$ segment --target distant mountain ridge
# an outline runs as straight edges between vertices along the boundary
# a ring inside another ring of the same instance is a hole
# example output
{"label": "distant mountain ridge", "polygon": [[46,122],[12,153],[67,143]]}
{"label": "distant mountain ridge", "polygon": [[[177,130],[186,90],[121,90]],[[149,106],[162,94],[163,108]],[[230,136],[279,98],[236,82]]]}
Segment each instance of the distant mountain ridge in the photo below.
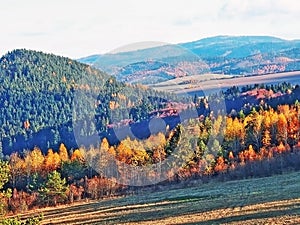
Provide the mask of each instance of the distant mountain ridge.
{"label": "distant mountain ridge", "polygon": [[[183,72],[187,75],[192,75],[210,72],[214,73],[240,75],[249,75],[282,72],[300,70],[300,40],[286,40],[269,36],[218,36],[201,39],[196,41],[174,45],[167,45],[145,49],[135,51],[101,55],[95,55],[79,59],[79,61],[92,65],[97,68],[100,68],[121,80],[131,83],[139,82],[142,80],[144,84],[158,83],[167,79],[173,79],[176,75],[169,77],[164,76],[166,71],[160,70],[155,77],[162,77],[165,79],[152,79],[151,76],[147,79],[137,78],[137,74],[141,74],[141,77],[151,73],[151,62],[148,67],[139,68],[138,64],[156,61],[169,64],[172,67]],[[125,67],[126,68],[137,66],[126,79],[123,72]]]}

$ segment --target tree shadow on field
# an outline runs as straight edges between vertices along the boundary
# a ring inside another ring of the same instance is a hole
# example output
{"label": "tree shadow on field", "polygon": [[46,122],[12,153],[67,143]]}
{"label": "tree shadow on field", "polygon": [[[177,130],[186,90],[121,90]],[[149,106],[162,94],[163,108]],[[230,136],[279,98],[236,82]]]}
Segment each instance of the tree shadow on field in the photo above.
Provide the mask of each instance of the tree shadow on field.
{"label": "tree shadow on field", "polygon": [[[197,214],[202,213],[213,210],[221,209],[223,207],[205,207],[202,202],[193,201],[183,205],[181,201],[177,202],[171,202],[161,205],[142,206],[138,208],[136,207],[120,210],[124,212],[121,216],[106,218],[101,221],[106,224],[116,224],[132,222],[138,222],[155,221],[160,222],[159,220],[167,219],[171,217],[190,216],[192,219],[193,214]],[[197,221],[189,223],[180,223],[183,224],[189,224],[193,225],[200,224],[219,224],[231,222],[241,222],[249,220],[258,219],[263,219],[274,218],[282,216],[291,215],[300,215],[300,204],[294,204],[289,208],[283,207],[282,209],[272,210],[272,206],[269,211],[260,212],[248,214],[246,210],[241,210],[241,215],[231,216],[214,219],[203,221]],[[203,208],[199,207],[194,207],[196,203],[202,204]]]}
{"label": "tree shadow on field", "polygon": [[244,214],[235,216],[221,217],[223,218],[214,219],[203,221],[197,221],[189,223],[178,223],[176,224],[187,225],[204,225],[221,224],[233,222],[242,222],[240,223],[250,220],[261,219],[265,219],[278,218],[282,216],[286,216],[290,215],[298,216],[298,224],[300,221],[300,217],[299,219],[300,213],[300,204],[297,204],[296,207],[295,207],[288,209],[275,210],[264,212],[260,212],[249,214]]}

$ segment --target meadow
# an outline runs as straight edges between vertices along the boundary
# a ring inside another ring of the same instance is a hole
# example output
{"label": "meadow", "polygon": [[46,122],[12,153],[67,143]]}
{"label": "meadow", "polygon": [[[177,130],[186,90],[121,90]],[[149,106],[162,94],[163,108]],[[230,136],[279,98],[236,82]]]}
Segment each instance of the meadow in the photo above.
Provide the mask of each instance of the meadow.
{"label": "meadow", "polygon": [[225,90],[233,86],[238,86],[240,87],[248,85],[259,84],[277,84],[283,82],[287,82],[293,84],[298,84],[300,77],[300,71],[295,71],[293,72],[289,72],[269,74],[259,75],[244,76],[230,75],[210,74],[196,75],[183,77],[174,79],[164,82],[159,83],[152,86],[155,89],[161,91],[170,91],[179,94],[193,94],[197,93],[200,97],[204,91],[205,95],[222,90]]}
{"label": "meadow", "polygon": [[169,186],[156,186],[156,191],[152,191],[154,187],[141,189],[137,192],[129,196],[95,201],[83,201],[74,203],[70,205],[46,208],[29,212],[20,216],[22,218],[43,213],[44,217],[42,224],[243,224],[300,224],[300,172],[289,172],[283,174],[274,176],[231,181],[221,181],[217,178],[207,183],[200,179]]}

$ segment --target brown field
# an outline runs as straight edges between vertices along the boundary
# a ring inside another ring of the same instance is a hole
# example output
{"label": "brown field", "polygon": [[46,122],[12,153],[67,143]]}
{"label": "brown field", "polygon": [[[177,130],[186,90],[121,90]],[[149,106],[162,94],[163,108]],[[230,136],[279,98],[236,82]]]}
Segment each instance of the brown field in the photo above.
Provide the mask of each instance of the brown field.
{"label": "brown field", "polygon": [[19,216],[24,217],[31,215],[35,215],[42,212],[44,216],[43,224],[300,224],[300,172],[291,172],[284,174],[270,177],[231,181],[224,182],[214,181],[207,183],[202,183],[201,180],[195,180],[189,183],[180,184],[170,187],[164,187],[163,190],[153,192],[148,189],[145,189],[131,196],[95,201],[90,201],[75,203],[71,205],[43,209],[29,212]]}
{"label": "brown field", "polygon": [[[177,93],[186,93],[199,91],[204,90],[218,89],[227,88],[234,86],[240,86],[258,84],[263,83],[282,82],[284,81],[293,83],[298,79],[300,83],[300,71],[296,71],[294,72],[290,72],[270,74],[263,75],[243,76],[236,76],[215,74],[211,74],[197,75],[179,78],[156,84],[151,87],[161,91],[171,91]],[[189,81],[187,80],[191,80],[194,82],[185,84],[184,81]]]}

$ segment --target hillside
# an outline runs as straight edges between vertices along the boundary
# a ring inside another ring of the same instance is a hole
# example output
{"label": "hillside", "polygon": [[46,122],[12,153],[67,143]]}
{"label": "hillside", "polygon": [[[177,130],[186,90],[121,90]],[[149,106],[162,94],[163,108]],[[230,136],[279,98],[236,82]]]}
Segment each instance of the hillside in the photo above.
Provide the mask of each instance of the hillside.
{"label": "hillside", "polygon": [[[206,73],[210,72],[213,73],[235,75],[243,75],[264,74],[300,70],[300,40],[295,40],[291,41],[267,36],[216,36],[218,37],[205,38],[197,41],[175,45],[167,45],[140,50],[135,51],[101,55],[95,55],[78,60],[95,66],[118,78],[130,83],[134,82],[141,81],[145,74],[150,74],[152,65],[148,63],[148,67],[140,67],[139,65],[142,61],[145,65],[150,60],[166,63],[170,66],[184,72],[185,75],[193,75]],[[138,80],[136,76],[128,76],[125,80],[123,72],[126,67],[134,68],[134,74],[142,76]],[[153,78],[151,82],[150,81],[142,82],[148,84],[158,83],[162,80]],[[160,75],[163,76],[163,71],[160,71]],[[164,77],[172,79],[175,77]]]}
{"label": "hillside", "polygon": [[[20,151],[38,146],[44,150],[58,146],[61,142],[65,142],[68,147],[72,148],[77,146],[75,138],[79,136],[86,137],[106,131],[108,124],[118,122],[123,119],[141,120],[143,116],[147,118],[147,113],[156,108],[163,107],[158,99],[173,99],[170,95],[164,94],[139,86],[126,85],[118,82],[113,78],[106,74],[89,66],[67,58],[35,51],[20,49],[8,53],[0,59],[0,80],[1,84],[0,91],[0,134],[1,151],[8,155],[11,151]],[[135,114],[130,117],[131,110],[135,109]],[[143,106],[143,111],[139,110]]]}
{"label": "hillside", "polygon": [[103,224],[218,224],[222,223],[239,224],[299,224],[300,220],[300,216],[299,199],[300,195],[299,188],[300,182],[299,177],[299,171],[282,175],[272,176],[272,177],[224,182],[211,182],[205,185],[199,180],[192,183],[177,184],[176,187],[169,187],[168,189],[154,192],[146,189],[135,195],[121,198],[96,201],[92,201],[88,203],[80,202],[70,206],[43,209],[33,212],[26,213],[21,217],[26,217],[43,211],[44,217],[42,224],[96,224],[94,223]]}
{"label": "hillside", "polygon": [[125,82],[128,81],[131,83],[138,83],[147,84],[152,82],[155,83],[164,81],[172,79],[178,76],[184,76],[186,75],[183,71],[179,70],[179,71],[175,68],[165,63],[161,63],[156,61],[148,61],[146,62],[141,62],[128,65],[122,68],[122,70],[117,75],[117,79],[118,79]]}
{"label": "hillside", "polygon": [[60,141],[61,136],[74,141],[71,133],[70,124],[72,116],[72,105],[74,88],[79,81],[86,82],[97,85],[101,85],[103,79],[109,77],[101,72],[93,69],[89,66],[77,62],[67,58],[39,52],[21,49],[12,51],[5,55],[0,60],[0,80],[2,87],[0,91],[1,113],[1,140],[4,153],[6,153],[10,150],[21,150],[36,144],[46,147],[50,147]]}

